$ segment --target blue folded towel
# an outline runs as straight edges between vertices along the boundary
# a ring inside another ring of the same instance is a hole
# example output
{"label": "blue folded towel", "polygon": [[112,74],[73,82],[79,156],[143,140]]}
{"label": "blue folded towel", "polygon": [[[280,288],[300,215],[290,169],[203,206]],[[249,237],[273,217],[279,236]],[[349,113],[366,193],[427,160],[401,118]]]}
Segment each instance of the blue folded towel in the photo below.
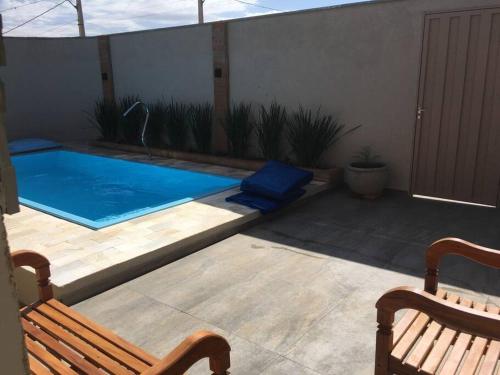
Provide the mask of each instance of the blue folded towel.
{"label": "blue folded towel", "polygon": [[8,147],[10,154],[15,154],[36,151],[58,148],[62,147],[62,145],[57,143],[50,140],[35,138],[24,138],[26,139],[21,139],[9,142]]}
{"label": "blue folded towel", "polygon": [[241,184],[241,191],[251,193],[278,200],[287,201],[296,196],[296,190],[307,184],[313,179],[313,172],[303,170],[281,162],[275,161],[269,161],[262,168],[252,175],[244,179]]}
{"label": "blue folded towel", "polygon": [[230,202],[234,202],[251,208],[258,209],[261,213],[265,214],[276,210],[288,204],[297,199],[305,193],[305,189],[299,189],[288,195],[288,200],[276,200],[271,198],[267,198],[253,193],[243,192],[237,194],[226,198],[226,201]]}
{"label": "blue folded towel", "polygon": [[264,214],[276,210],[297,199],[305,193],[305,190],[301,188],[313,179],[313,173],[276,161],[269,161],[266,165],[252,175],[243,180],[240,188],[242,192],[226,198],[226,201],[241,204],[253,208],[258,209]]}

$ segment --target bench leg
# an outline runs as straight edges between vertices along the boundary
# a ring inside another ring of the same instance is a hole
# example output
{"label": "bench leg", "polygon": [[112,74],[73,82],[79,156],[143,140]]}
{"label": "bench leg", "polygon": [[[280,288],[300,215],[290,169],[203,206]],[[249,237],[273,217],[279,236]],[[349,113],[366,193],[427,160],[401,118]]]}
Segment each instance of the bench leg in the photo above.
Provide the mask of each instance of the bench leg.
{"label": "bench leg", "polygon": [[213,371],[213,375],[226,375],[230,373],[228,371],[230,367],[230,357],[229,352],[225,352],[220,355],[210,357],[209,362],[210,370]]}
{"label": "bench leg", "polygon": [[393,328],[394,314],[387,313],[382,310],[378,310],[377,318],[378,324],[378,328],[376,336],[376,342],[375,375],[386,375],[390,374],[389,367],[389,359],[393,344]]}

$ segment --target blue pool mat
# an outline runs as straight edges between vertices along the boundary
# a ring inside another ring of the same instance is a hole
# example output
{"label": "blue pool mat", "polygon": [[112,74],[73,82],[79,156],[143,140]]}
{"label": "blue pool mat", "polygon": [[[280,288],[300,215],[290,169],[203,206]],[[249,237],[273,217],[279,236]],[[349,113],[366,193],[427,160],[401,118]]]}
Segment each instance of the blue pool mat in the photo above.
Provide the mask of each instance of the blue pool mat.
{"label": "blue pool mat", "polygon": [[269,161],[259,170],[252,175],[244,179],[240,186],[241,193],[226,198],[226,201],[233,202],[253,208],[258,209],[264,214],[274,211],[288,204],[302,196],[306,192],[301,188],[313,179],[313,173],[295,167],[278,161]]}
{"label": "blue pool mat", "polygon": [[261,213],[266,214],[279,209],[299,198],[305,193],[305,189],[299,189],[290,194],[289,194],[287,200],[277,200],[261,196],[260,195],[246,192],[242,192],[232,196],[226,198],[226,201],[240,204],[251,208],[258,209]]}
{"label": "blue pool mat", "polygon": [[269,161],[259,170],[252,175],[244,179],[241,184],[241,191],[256,194],[265,197],[277,200],[288,201],[296,195],[296,191],[311,181],[313,177],[313,173],[278,161]]}
{"label": "blue pool mat", "polygon": [[25,153],[29,152],[45,150],[58,148],[62,148],[62,145],[50,140],[37,138],[25,138],[9,142],[8,147],[10,154],[14,155],[15,154]]}

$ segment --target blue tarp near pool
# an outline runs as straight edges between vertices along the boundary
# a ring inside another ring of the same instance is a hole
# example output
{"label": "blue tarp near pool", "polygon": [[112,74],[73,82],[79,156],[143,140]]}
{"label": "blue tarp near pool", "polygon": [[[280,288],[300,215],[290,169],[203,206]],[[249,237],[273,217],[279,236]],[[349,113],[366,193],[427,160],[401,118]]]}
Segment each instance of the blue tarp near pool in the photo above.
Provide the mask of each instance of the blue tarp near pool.
{"label": "blue tarp near pool", "polygon": [[312,180],[313,176],[312,172],[303,170],[278,161],[269,161],[265,166],[255,173],[242,181],[240,188],[242,192],[226,198],[227,201],[241,204],[253,208],[259,209],[262,213],[266,213],[274,211],[297,199],[306,192],[301,188]]}
{"label": "blue tarp near pool", "polygon": [[11,155],[22,153],[37,151],[59,148],[63,146],[62,145],[50,140],[37,138],[25,138],[9,142],[8,147],[9,151]]}
{"label": "blue tarp near pool", "polygon": [[300,189],[291,194],[290,193],[288,200],[276,200],[271,198],[267,198],[256,194],[246,192],[242,192],[232,196],[226,198],[226,201],[233,202],[252,208],[257,209],[264,214],[271,212],[283,207],[297,199],[305,193],[305,189]]}

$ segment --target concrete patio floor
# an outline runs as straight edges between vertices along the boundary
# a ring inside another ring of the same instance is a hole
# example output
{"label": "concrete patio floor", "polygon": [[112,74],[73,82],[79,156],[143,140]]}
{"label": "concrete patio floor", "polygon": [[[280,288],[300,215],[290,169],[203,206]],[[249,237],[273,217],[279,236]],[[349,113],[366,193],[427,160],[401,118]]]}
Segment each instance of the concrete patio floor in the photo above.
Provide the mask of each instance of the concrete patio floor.
{"label": "concrete patio floor", "polygon": [[[76,309],[161,358],[186,336],[199,329],[209,329],[224,335],[232,346],[232,374],[372,374],[376,324],[375,301],[388,289],[402,285],[423,287],[424,255],[426,246],[441,237],[456,236],[488,246],[500,248],[500,210],[410,199],[406,194],[393,192],[376,201],[364,201],[351,197],[347,191],[336,191],[315,199],[308,204],[115,288],[75,305]],[[456,257],[449,257],[443,262],[441,277],[444,287],[478,300],[500,305],[500,271],[488,269]],[[207,362],[199,362],[189,374],[209,374]]]}

